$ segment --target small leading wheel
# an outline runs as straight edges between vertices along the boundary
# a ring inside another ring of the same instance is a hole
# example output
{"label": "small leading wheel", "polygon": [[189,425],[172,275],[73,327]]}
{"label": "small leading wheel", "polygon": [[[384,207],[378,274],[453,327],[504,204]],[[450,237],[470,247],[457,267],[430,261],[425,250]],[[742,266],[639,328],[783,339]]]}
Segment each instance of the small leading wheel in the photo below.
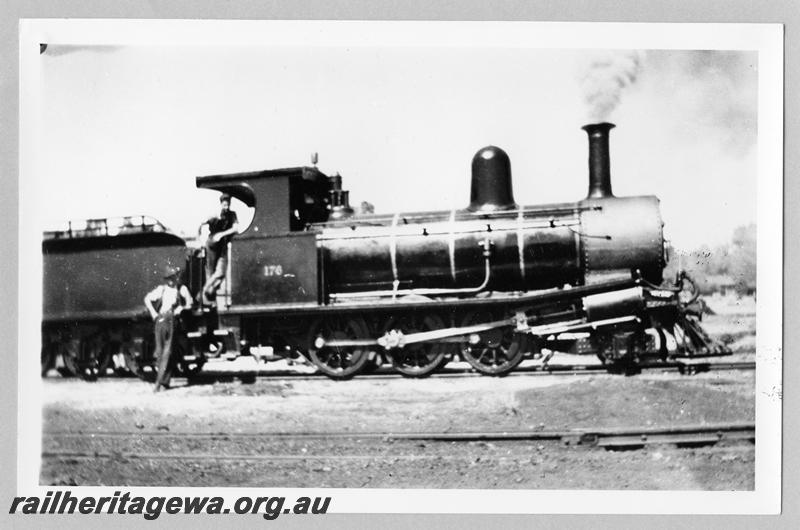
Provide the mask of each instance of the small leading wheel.
{"label": "small leading wheel", "polygon": [[611,338],[607,334],[596,333],[591,339],[591,343],[594,348],[597,357],[600,361],[602,365],[608,365],[612,363],[614,359],[610,359],[609,356],[613,356],[613,346]]}
{"label": "small leading wheel", "polygon": [[[507,374],[519,365],[523,356],[523,336],[514,332],[513,326],[508,326],[470,335],[470,340],[462,345],[461,352],[465,360],[477,371],[485,375],[500,376]],[[468,314],[463,321],[463,326],[468,326],[500,320],[502,316],[489,311],[479,311]]]}
{"label": "small leading wheel", "polygon": [[[389,352],[394,369],[405,377],[426,377],[440,368],[447,362],[448,347],[446,343],[416,343],[407,345],[403,348],[390,350]],[[418,315],[413,315],[391,320],[387,325],[386,331],[393,329],[398,329],[406,335],[414,333],[435,330],[444,328],[444,322],[440,317],[431,314],[426,316]]]}
{"label": "small leading wheel", "polygon": [[349,317],[333,316],[320,319],[313,324],[309,336],[309,357],[318,369],[326,375],[334,379],[348,379],[359,373],[365,366],[369,358],[370,348],[365,346],[317,346],[317,340],[332,341],[356,340],[369,338],[368,327],[365,321],[359,317]]}

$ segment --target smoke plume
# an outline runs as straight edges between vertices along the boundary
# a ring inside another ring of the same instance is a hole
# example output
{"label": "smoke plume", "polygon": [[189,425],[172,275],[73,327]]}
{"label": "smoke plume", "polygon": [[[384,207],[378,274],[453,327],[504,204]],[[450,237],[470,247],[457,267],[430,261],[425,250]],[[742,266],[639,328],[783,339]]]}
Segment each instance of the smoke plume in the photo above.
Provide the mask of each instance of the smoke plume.
{"label": "smoke plume", "polygon": [[581,84],[588,112],[588,117],[591,122],[607,121],[612,113],[619,104],[623,93],[626,88],[634,84],[641,70],[645,55],[644,51],[630,50],[628,51],[603,51],[592,55],[581,79]]}
{"label": "smoke plume", "polygon": [[758,53],[753,51],[734,51],[710,50],[685,52],[677,51],[654,51],[648,53],[647,75],[654,74],[653,82],[661,85],[668,91],[670,111],[677,117],[681,117],[684,128],[693,124],[701,128],[699,133],[718,143],[730,153],[738,157],[746,156],[756,146],[758,130]]}

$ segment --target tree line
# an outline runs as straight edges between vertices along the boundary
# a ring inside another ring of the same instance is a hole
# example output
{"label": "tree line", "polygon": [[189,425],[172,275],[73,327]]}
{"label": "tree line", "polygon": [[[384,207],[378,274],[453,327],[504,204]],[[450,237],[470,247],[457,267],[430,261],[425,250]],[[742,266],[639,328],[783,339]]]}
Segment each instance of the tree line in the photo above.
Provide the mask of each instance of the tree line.
{"label": "tree line", "polygon": [[749,224],[735,229],[730,242],[713,248],[705,245],[690,251],[669,248],[669,261],[664,273],[665,280],[673,280],[680,269],[685,270],[695,281],[702,294],[732,291],[739,295],[755,294],[756,288],[756,250],[756,224]]}

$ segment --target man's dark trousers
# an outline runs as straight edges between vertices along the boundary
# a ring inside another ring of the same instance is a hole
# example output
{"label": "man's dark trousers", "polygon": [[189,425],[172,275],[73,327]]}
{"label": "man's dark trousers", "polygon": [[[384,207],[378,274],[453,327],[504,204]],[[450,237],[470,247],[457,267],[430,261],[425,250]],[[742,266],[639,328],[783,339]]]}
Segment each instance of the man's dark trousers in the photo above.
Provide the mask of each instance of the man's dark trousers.
{"label": "man's dark trousers", "polygon": [[160,386],[169,387],[173,365],[171,360],[175,330],[175,318],[173,314],[165,314],[158,316],[155,322],[155,350],[154,355],[157,361],[158,374],[156,381],[156,387]]}

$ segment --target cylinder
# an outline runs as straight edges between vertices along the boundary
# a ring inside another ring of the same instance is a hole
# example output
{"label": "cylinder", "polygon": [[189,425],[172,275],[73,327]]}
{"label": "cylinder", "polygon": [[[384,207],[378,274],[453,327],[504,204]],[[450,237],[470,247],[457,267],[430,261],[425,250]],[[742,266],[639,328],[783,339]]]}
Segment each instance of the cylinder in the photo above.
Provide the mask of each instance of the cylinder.
{"label": "cylinder", "polygon": [[640,286],[634,288],[591,295],[583,298],[583,308],[587,318],[590,321],[596,321],[614,318],[639,313],[644,309],[645,305],[643,290]]}
{"label": "cylinder", "polygon": [[587,132],[589,141],[589,189],[587,198],[598,198],[613,197],[610,173],[609,134],[610,130],[616,126],[614,124],[603,122],[604,123],[590,124],[581,128]]}
{"label": "cylinder", "polygon": [[513,195],[510,162],[508,155],[500,148],[493,146],[488,146],[477,152],[472,161],[472,175],[470,204],[467,209],[473,212],[486,212],[507,210],[517,208]]}

